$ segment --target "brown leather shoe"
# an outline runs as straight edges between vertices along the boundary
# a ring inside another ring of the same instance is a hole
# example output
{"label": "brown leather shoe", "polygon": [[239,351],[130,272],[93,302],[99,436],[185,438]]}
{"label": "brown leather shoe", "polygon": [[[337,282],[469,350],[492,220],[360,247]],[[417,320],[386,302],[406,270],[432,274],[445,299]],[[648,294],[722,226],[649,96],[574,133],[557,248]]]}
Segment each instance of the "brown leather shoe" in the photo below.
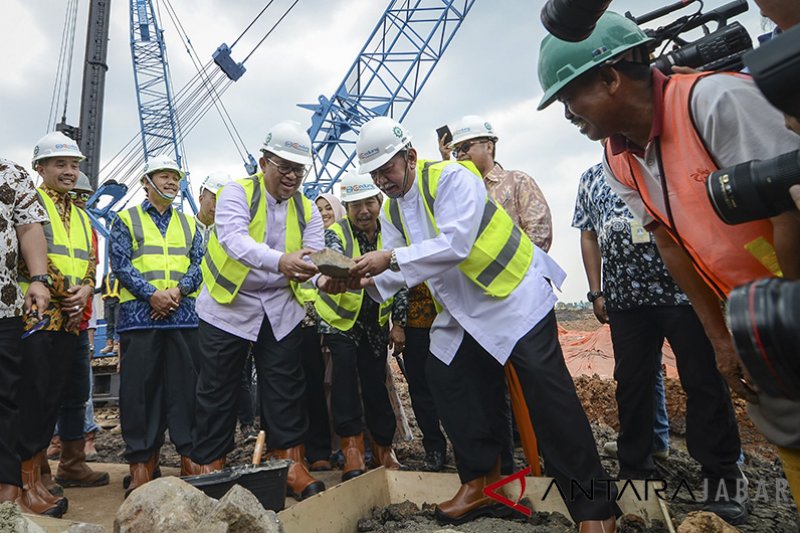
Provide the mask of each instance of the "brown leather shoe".
{"label": "brown leather shoe", "polygon": [[85,462],[95,462],[98,457],[98,453],[95,446],[95,442],[96,432],[89,432],[84,435],[85,447],[84,446]]}
{"label": "brown leather shoe", "polygon": [[616,533],[616,518],[613,516],[604,520],[581,521],[579,525],[579,533]]}
{"label": "brown leather shoe", "polygon": [[51,439],[50,444],[47,449],[46,454],[48,459],[53,460],[58,460],[60,456],[61,450],[61,443],[59,435],[54,435]]}
{"label": "brown leather shoe", "polygon": [[44,458],[41,462],[40,480],[45,487],[53,496],[60,497],[64,495],[63,487],[55,482],[52,477],[49,461]]}
{"label": "brown leather shoe", "polygon": [[222,457],[215,460],[207,464],[202,465],[198,465],[199,469],[197,474],[208,474],[213,472],[220,471],[225,468],[226,461],[226,457],[224,454]]}
{"label": "brown leather shoe", "polygon": [[180,476],[182,477],[199,475],[201,472],[201,466],[193,462],[190,457],[186,456],[181,456],[181,465]]}
{"label": "brown leather shoe", "polygon": [[382,466],[389,470],[404,470],[405,468],[398,460],[391,445],[387,446],[379,445],[373,439],[372,444],[372,463],[374,467],[378,467]]}
{"label": "brown leather shoe", "polygon": [[328,471],[332,470],[332,465],[330,461],[322,459],[324,460],[318,460],[313,462],[309,467],[309,471]]}
{"label": "brown leather shoe", "polygon": [[55,479],[58,483],[64,487],[90,487],[103,486],[109,484],[109,476],[107,472],[95,472],[88,465],[85,460],[85,440],[81,438],[73,441],[62,441],[62,452]]}
{"label": "brown leather shoe", "polygon": [[323,482],[318,480],[311,476],[305,466],[304,460],[305,452],[303,444],[287,449],[275,450],[270,452],[269,456],[280,459],[288,459],[293,461],[288,470],[287,489],[287,495],[299,501],[303,500],[325,490],[325,486]]}
{"label": "brown leather shoe", "polygon": [[341,437],[340,442],[341,449],[344,459],[344,463],[343,472],[341,478],[343,482],[366,473],[365,454],[365,450],[363,434],[359,434],[351,437]]}
{"label": "brown leather shoe", "polygon": [[[36,490],[38,495],[45,500],[59,505],[65,514],[68,509],[68,502],[67,498],[63,496],[63,487],[61,496],[52,494],[43,483],[41,476],[42,465],[48,461],[45,455],[45,451],[43,450],[35,455],[33,459],[36,461],[36,466],[39,470],[39,472],[35,485]],[[47,467],[49,470],[49,463]]]}
{"label": "brown leather shoe", "polygon": [[154,479],[154,472],[160,456],[160,446],[155,452],[154,451],[145,463],[134,463],[130,464],[130,481],[126,489],[124,496],[126,498],[137,488]]}
{"label": "brown leather shoe", "polygon": [[457,525],[485,516],[500,518],[509,516],[514,511],[509,507],[499,503],[483,494],[483,489],[500,479],[500,464],[499,458],[494,468],[487,474],[463,484],[453,498],[437,505],[435,512],[435,517],[440,524],[450,524]]}
{"label": "brown leather shoe", "polygon": [[35,514],[32,510],[25,505],[23,498],[23,491],[21,487],[14,485],[0,483],[0,503],[5,502],[12,502],[16,503],[22,513]]}
{"label": "brown leather shoe", "polygon": [[[66,501],[65,497],[60,500],[64,502],[63,506],[52,500],[53,496],[40,484],[40,475],[41,467],[37,460],[38,454],[30,459],[21,463],[21,471],[23,487],[22,499],[24,506],[31,510],[35,514],[40,514],[60,518],[65,514]],[[42,492],[48,496],[43,496]]]}

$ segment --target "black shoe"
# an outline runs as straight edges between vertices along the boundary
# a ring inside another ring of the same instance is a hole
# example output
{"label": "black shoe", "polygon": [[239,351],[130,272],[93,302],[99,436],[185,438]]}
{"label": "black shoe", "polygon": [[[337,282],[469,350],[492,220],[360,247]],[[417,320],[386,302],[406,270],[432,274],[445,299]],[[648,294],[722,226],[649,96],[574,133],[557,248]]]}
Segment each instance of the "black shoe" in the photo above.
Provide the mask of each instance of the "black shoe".
{"label": "black shoe", "polygon": [[445,453],[434,449],[434,451],[426,452],[425,458],[422,469],[423,471],[434,472],[438,472],[443,470],[445,461]]}
{"label": "black shoe", "polygon": [[743,501],[738,501],[734,500],[707,502],[703,507],[703,511],[711,512],[715,514],[731,525],[736,526],[746,523],[749,517],[750,512],[752,509],[752,504],[748,497]]}

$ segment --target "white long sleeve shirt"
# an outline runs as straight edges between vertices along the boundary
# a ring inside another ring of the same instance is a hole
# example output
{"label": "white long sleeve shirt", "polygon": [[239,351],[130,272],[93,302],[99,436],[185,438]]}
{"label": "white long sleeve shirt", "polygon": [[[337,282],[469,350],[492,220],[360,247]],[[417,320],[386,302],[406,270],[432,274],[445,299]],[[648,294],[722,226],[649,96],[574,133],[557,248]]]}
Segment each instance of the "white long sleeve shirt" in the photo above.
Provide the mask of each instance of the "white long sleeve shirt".
{"label": "white long sleeve shirt", "polygon": [[534,248],[534,259],[528,273],[508,297],[500,299],[489,296],[456,267],[467,257],[476,239],[487,195],[483,182],[461,165],[449,165],[442,172],[434,205],[434,216],[440,232],[438,236],[428,217],[416,180],[409,192],[398,202],[412,244],[408,246],[403,235],[382,214],[383,248],[395,250],[400,272],[387,271],[375,277],[375,287],[370,287],[369,294],[378,301],[385,301],[404,286],[413,287],[427,280],[434,298],[444,307],[432,324],[430,348],[433,355],[448,365],[453,360],[466,331],[501,364],[505,364],[517,342],[553,309],[556,298],[547,279],[560,286],[566,276],[564,272],[542,249]]}

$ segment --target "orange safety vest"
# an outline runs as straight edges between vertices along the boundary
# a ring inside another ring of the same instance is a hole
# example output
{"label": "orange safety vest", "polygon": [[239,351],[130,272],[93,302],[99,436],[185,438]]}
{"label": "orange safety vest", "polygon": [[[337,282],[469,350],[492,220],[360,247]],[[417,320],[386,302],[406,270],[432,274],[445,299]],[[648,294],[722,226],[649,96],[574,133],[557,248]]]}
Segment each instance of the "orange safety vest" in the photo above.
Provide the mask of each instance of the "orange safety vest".
{"label": "orange safety vest", "polygon": [[664,90],[662,134],[653,140],[659,164],[666,211],[657,209],[646,183],[641,165],[629,151],[613,155],[608,142],[606,146],[606,160],[616,178],[623,184],[638,191],[649,214],[667,230],[672,237],[688,254],[698,272],[722,299],[735,287],[758,278],[781,275],[773,244],[772,224],[766,219],[732,226],[726,224],[717,216],[708,197],[706,183],[709,174],[719,169],[694,125],[691,112],[691,95],[696,82],[710,73],[672,75]]}

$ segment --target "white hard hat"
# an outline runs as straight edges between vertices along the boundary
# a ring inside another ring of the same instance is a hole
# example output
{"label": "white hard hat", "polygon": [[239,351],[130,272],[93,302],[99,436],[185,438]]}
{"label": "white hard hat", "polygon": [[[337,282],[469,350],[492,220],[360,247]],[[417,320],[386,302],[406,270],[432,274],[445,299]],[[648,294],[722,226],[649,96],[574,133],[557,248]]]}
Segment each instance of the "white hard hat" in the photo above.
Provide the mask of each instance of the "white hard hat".
{"label": "white hard hat", "polygon": [[204,179],[201,187],[201,191],[204,189],[208,190],[214,194],[218,193],[221,188],[232,181],[231,176],[225,172],[213,172]]}
{"label": "white hard hat", "polygon": [[478,138],[490,138],[496,142],[497,137],[491,124],[478,115],[466,115],[448,127],[452,135],[452,140],[447,147],[451,149],[457,145],[468,140]]}
{"label": "white hard hat", "polygon": [[387,117],[376,117],[365,124],[362,128],[356,144],[356,148],[359,166],[358,173],[367,174],[380,167],[387,162],[397,153],[410,144],[412,138],[410,134],[399,122]]}
{"label": "white hard hat", "polygon": [[357,201],[379,195],[381,192],[373,182],[369,175],[349,173],[340,181],[340,198],[343,203]]}
{"label": "white hard hat", "polygon": [[94,188],[91,185],[90,181],[88,177],[85,173],[81,171],[75,185],[73,189],[75,191],[81,191],[94,192]]}
{"label": "white hard hat", "polygon": [[262,149],[270,152],[288,161],[310,166],[312,162],[311,141],[308,133],[304,130],[299,122],[293,121],[282,121],[275,125],[268,131]]}
{"label": "white hard hat", "polygon": [[86,158],[81,152],[76,142],[62,133],[55,131],[47,134],[38,141],[33,151],[32,166],[35,166],[36,162],[46,158],[61,156],[72,157],[82,160]]}
{"label": "white hard hat", "polygon": [[158,155],[147,161],[142,168],[140,175],[141,179],[142,179],[156,171],[161,170],[169,170],[178,173],[181,179],[184,179],[185,174],[173,159],[165,155]]}

